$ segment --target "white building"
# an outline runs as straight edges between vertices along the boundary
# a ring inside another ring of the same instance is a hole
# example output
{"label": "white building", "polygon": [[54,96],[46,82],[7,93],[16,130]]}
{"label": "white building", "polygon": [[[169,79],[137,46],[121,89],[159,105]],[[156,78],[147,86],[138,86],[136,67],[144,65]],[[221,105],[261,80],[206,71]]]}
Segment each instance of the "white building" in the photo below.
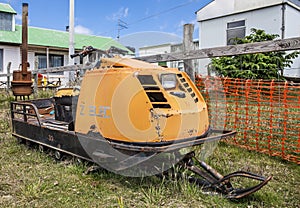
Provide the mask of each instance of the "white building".
{"label": "white building", "polygon": [[[139,48],[139,56],[148,56],[166,53],[170,53],[181,52],[183,51],[183,44],[181,43],[174,44],[168,43],[164,44],[151,46],[148,46]],[[172,61],[170,62],[161,62],[158,64],[172,68],[177,68],[182,71],[184,70],[184,65],[183,61]],[[199,42],[198,40],[194,40],[193,43],[193,49],[195,49],[195,50],[199,48]],[[193,66],[196,70],[199,66],[198,65],[198,61],[194,59],[193,64]]]}
{"label": "white building", "polygon": [[[282,39],[296,37],[300,37],[300,0],[215,0],[196,12],[199,25],[199,48],[201,49],[221,46],[225,46],[231,44],[230,39],[237,37],[242,38],[250,34],[251,28],[261,29],[265,31],[269,34],[278,34]],[[284,76],[300,77],[300,58],[297,58],[291,68],[284,71]],[[208,59],[200,59],[200,73],[205,74],[207,73],[207,66],[211,61]]]}

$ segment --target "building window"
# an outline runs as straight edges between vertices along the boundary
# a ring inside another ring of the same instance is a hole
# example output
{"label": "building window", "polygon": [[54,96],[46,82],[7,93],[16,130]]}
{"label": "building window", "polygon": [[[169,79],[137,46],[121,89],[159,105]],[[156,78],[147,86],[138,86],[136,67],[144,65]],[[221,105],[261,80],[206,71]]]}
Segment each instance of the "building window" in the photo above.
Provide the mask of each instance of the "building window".
{"label": "building window", "polygon": [[36,55],[38,59],[38,69],[47,68],[47,56],[45,55]]}
{"label": "building window", "polygon": [[245,20],[240,20],[242,21],[236,21],[227,23],[227,45],[231,45],[235,44],[235,39],[238,38],[244,38],[246,34]]}
{"label": "building window", "polygon": [[6,13],[0,12],[0,30],[8,31],[12,31],[12,14],[10,13]]}
{"label": "building window", "polygon": [[[63,66],[64,60],[64,56],[62,55],[56,55],[50,54],[49,57],[49,67],[58,67]],[[47,58],[46,54],[36,54],[36,56],[38,59],[38,69],[47,68]]]}
{"label": "building window", "polygon": [[[93,52],[93,53],[88,54],[88,62],[93,63],[94,63],[99,60],[100,60],[101,56],[101,53],[97,52]],[[81,63],[81,60],[80,61]]]}
{"label": "building window", "polygon": [[50,62],[50,67],[58,67],[63,66],[63,55],[51,55],[49,56]]}
{"label": "building window", "polygon": [[0,49],[0,72],[3,72],[3,49]]}

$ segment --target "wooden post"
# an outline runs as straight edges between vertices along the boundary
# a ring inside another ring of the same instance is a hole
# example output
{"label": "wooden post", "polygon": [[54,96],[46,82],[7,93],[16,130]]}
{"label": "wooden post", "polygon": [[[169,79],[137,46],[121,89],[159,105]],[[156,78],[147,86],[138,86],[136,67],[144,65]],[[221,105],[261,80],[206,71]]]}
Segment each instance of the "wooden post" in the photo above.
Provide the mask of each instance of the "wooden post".
{"label": "wooden post", "polygon": [[28,3],[23,3],[22,12],[22,75],[27,74],[28,63],[28,57],[27,59],[28,53]]}
{"label": "wooden post", "polygon": [[[194,50],[193,49],[193,39],[194,25],[192,24],[185,24],[184,26],[183,43],[183,53],[186,54],[190,51]],[[185,71],[189,76],[194,83],[195,81],[195,72],[193,68],[193,62],[190,58],[190,60],[184,60],[184,69]]]}
{"label": "wooden post", "polygon": [[9,62],[7,66],[7,91],[11,90],[10,89],[10,76],[11,76],[10,72],[11,66],[11,62]]}
{"label": "wooden post", "polygon": [[38,89],[38,59],[36,56],[35,60],[34,69],[36,71],[33,75],[34,79],[34,99],[38,98],[37,97]]}

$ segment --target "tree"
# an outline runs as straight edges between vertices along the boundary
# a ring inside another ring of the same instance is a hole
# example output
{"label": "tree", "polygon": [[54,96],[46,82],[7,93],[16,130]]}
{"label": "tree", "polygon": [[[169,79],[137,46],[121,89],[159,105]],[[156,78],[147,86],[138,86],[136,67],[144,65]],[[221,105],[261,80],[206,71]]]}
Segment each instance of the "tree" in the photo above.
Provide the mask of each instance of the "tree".
{"label": "tree", "polygon": [[[229,57],[225,57],[213,58],[210,65],[209,70],[214,71],[220,76],[227,77],[249,79],[284,79],[282,72],[285,67],[290,67],[293,62],[292,59],[297,58],[299,54],[298,50],[291,53],[281,52],[272,52],[251,54],[241,55],[237,55]],[[241,44],[274,40],[276,38],[280,36],[276,34],[268,34],[263,30],[251,28],[251,34],[242,38],[234,38],[234,44]]]}

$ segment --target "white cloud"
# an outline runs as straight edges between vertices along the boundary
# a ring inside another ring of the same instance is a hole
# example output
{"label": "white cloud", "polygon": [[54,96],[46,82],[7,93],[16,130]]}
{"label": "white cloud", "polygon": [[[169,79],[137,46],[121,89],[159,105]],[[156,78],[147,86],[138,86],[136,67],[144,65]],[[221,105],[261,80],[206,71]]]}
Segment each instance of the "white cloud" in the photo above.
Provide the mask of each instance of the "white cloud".
{"label": "white cloud", "polygon": [[123,17],[127,17],[128,16],[129,8],[128,7],[124,9]]}
{"label": "white cloud", "polygon": [[22,15],[21,14],[17,14],[16,16],[15,14],[15,20],[20,21],[22,20]]}
{"label": "white cloud", "polygon": [[120,17],[120,19],[125,18],[129,15],[129,8],[127,7],[125,8],[123,7],[121,8],[116,12],[111,15],[112,16],[109,16],[105,17],[109,20],[114,21],[118,20]]}
{"label": "white cloud", "polygon": [[161,31],[164,31],[168,26],[169,25],[165,22],[166,23],[161,23],[159,27],[160,32]]}
{"label": "white cloud", "polygon": [[176,33],[181,34],[183,33],[183,28],[185,24],[194,24],[194,38],[197,39],[198,39],[198,32],[197,32],[199,29],[199,25],[196,19],[194,19],[189,21],[181,20],[176,26]]}
{"label": "white cloud", "polygon": [[93,33],[93,31],[88,28],[85,27],[81,25],[78,25],[74,27],[75,34],[76,33],[88,35],[92,35]]}
{"label": "white cloud", "polygon": [[195,19],[188,21],[182,20],[179,22],[177,26],[180,28],[182,28],[184,24],[194,24],[194,27],[198,27],[198,24],[196,19]]}
{"label": "white cloud", "polygon": [[183,25],[187,23],[185,20],[181,20],[178,24],[178,27],[183,27]]}
{"label": "white cloud", "polygon": [[[19,14],[15,15],[15,17],[16,23],[21,25],[22,23],[22,14]],[[28,25],[30,25],[31,20],[28,18]]]}

